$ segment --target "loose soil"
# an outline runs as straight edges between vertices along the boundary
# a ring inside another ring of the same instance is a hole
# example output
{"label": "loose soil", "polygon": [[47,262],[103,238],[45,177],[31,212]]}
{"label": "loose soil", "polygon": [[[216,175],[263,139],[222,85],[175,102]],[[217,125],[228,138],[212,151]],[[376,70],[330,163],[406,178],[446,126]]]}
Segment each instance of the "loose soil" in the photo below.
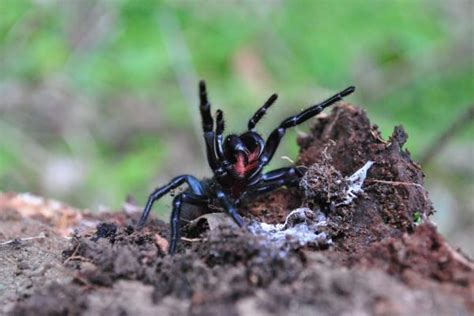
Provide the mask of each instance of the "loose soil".
{"label": "loose soil", "polygon": [[[328,220],[324,230],[332,244],[326,248],[313,244],[302,245],[289,240],[286,246],[272,244],[264,237],[227,224],[216,215],[211,214],[182,228],[183,240],[175,256],[167,256],[169,230],[166,222],[152,218],[142,232],[134,229],[141,208],[126,204],[121,212],[94,214],[77,210],[57,202],[28,195],[11,193],[0,195],[0,313],[15,315],[183,315],[289,315],[472,315],[474,311],[474,261],[448,245],[428,218],[433,211],[428,195],[423,186],[423,172],[403,147],[408,135],[398,126],[388,140],[383,139],[375,126],[371,125],[364,111],[346,104],[340,104],[327,116],[319,117],[308,135],[299,139],[300,154],[296,164],[307,167],[308,171],[299,188],[283,188],[244,203],[239,209],[246,221],[257,220],[272,224],[282,223],[291,210],[302,207],[323,211]],[[341,204],[341,182],[369,161],[373,162],[363,186],[364,192],[348,205]]]}

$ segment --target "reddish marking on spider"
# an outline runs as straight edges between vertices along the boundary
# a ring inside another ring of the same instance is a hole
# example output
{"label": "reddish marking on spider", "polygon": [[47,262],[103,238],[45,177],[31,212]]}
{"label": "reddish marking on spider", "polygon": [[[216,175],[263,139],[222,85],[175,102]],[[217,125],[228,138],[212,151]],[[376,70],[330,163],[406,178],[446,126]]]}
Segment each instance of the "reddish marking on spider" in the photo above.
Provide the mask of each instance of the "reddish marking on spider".
{"label": "reddish marking on spider", "polygon": [[237,153],[236,157],[236,161],[234,165],[234,170],[236,174],[240,177],[244,177],[257,167],[258,164],[259,150],[258,146],[254,151],[247,154],[248,153],[240,153],[242,152]]}

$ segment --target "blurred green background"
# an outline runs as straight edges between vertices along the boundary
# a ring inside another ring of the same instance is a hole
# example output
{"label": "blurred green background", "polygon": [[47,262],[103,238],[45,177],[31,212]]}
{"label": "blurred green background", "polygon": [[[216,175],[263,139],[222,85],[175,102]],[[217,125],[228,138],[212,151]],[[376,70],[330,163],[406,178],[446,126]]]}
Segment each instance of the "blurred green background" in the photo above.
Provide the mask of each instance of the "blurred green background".
{"label": "blurred green background", "polygon": [[[473,1],[282,1],[106,1],[0,0],[0,191],[27,191],[66,201],[73,205],[92,209],[119,208],[129,194],[142,206],[153,188],[178,174],[189,173],[199,176],[209,175],[203,149],[197,105],[197,81],[206,78],[213,106],[224,109],[228,131],[242,132],[250,115],[275,91],[281,97],[259,127],[264,135],[285,117],[352,84],[357,85],[357,92],[347,100],[366,109],[373,123],[379,124],[385,138],[391,134],[394,125],[403,124],[410,136],[407,148],[418,159],[441,133],[474,102]],[[474,231],[473,128],[472,123],[454,137],[424,166],[431,197],[438,211],[435,219],[450,239],[474,253],[470,240]],[[285,155],[294,159],[297,155],[296,134],[308,130],[307,123],[288,134],[272,166],[289,163],[279,157]],[[155,208],[164,214],[169,210],[169,200],[163,200]]]}

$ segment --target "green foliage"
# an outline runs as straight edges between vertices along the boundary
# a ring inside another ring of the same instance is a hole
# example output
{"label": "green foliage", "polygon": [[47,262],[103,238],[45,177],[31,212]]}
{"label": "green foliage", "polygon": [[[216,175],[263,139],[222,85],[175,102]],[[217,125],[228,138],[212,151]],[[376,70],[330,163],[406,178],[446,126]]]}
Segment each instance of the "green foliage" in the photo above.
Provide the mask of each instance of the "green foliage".
{"label": "green foliage", "polygon": [[420,225],[422,223],[422,219],[421,214],[419,211],[415,211],[413,214],[413,221],[415,225]]}

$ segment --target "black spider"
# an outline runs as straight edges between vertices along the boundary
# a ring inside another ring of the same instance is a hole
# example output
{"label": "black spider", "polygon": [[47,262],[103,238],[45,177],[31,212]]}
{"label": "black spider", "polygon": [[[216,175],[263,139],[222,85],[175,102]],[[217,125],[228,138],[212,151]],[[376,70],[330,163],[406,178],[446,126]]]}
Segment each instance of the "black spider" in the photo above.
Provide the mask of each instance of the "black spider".
{"label": "black spider", "polygon": [[354,92],[355,88],[351,86],[326,100],[310,107],[298,114],[285,119],[269,136],[266,141],[255,131],[255,126],[278,97],[274,93],[248,122],[248,130],[240,135],[232,134],[223,139],[224,123],[222,110],[216,110],[216,127],[214,132],[214,124],[207,95],[205,81],[199,83],[200,110],[208,163],[213,173],[212,179],[201,181],[190,175],[177,176],[166,185],[155,190],[149,197],[142,215],[138,224],[138,228],[142,228],[146,222],[154,202],[170,191],[186,182],[189,187],[185,192],[179,194],[174,198],[170,224],[171,228],[171,237],[169,253],[174,255],[179,238],[180,214],[183,203],[206,208],[209,205],[220,205],[239,227],[243,227],[243,222],[236,209],[243,197],[247,195],[255,195],[271,191],[282,186],[293,186],[297,184],[303,174],[303,169],[296,167],[287,167],[274,170],[263,174],[262,169],[270,162],[277,148],[287,129],[302,123],[321,112],[325,108]]}

